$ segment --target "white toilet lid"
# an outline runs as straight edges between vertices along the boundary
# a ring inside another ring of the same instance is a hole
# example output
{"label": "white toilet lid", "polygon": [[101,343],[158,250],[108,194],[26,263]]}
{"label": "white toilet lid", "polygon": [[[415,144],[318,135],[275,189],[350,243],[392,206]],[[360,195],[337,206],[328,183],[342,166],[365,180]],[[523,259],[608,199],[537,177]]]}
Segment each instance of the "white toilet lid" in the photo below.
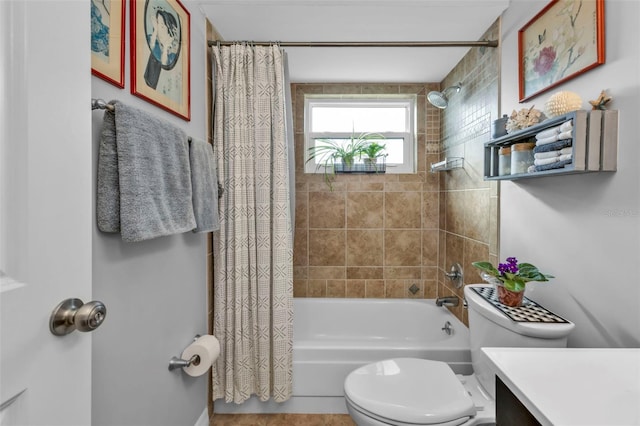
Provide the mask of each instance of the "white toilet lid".
{"label": "white toilet lid", "polygon": [[437,424],[475,415],[476,411],[473,401],[451,368],[444,362],[410,358],[396,358],[369,364],[355,370],[348,375],[345,381],[345,393],[350,400],[363,409],[377,416],[406,423],[425,424]]}

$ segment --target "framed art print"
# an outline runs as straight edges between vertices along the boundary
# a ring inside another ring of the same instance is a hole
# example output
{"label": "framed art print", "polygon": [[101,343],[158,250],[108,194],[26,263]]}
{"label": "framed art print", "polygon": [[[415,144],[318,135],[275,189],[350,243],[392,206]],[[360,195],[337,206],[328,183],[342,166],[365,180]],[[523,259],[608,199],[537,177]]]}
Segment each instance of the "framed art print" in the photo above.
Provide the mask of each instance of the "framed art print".
{"label": "framed art print", "polygon": [[553,0],[518,32],[519,70],[519,94],[520,102],[528,100],[597,66],[605,63],[604,6],[604,0]]}
{"label": "framed art print", "polygon": [[109,82],[124,89],[124,56],[125,46],[124,42],[125,22],[125,0],[91,0],[91,68],[92,74]]}
{"label": "framed art print", "polygon": [[131,0],[131,93],[186,120],[190,120],[190,14],[178,0]]}

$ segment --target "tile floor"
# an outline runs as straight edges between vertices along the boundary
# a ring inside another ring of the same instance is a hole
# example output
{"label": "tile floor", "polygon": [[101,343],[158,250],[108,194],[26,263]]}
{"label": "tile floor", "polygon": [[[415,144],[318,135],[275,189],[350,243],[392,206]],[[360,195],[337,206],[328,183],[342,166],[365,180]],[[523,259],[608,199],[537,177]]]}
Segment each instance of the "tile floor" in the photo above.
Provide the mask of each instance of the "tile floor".
{"label": "tile floor", "polygon": [[211,419],[210,426],[357,426],[348,414],[214,414]]}

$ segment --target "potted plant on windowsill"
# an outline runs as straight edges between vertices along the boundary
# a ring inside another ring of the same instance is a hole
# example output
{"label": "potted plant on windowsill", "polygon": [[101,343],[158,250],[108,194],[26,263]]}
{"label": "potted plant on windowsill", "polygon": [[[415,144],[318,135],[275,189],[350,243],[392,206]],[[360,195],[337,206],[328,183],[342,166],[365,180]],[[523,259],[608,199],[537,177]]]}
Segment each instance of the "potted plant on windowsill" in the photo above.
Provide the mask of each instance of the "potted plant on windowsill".
{"label": "potted plant on windowsill", "polygon": [[361,158],[365,149],[371,144],[370,140],[375,140],[384,139],[383,135],[376,133],[364,133],[358,134],[352,133],[349,139],[345,141],[338,139],[318,139],[316,144],[308,149],[309,154],[306,162],[317,160],[317,168],[324,167],[324,174],[327,185],[332,189],[333,176],[336,171],[345,172],[350,172],[355,160]]}
{"label": "potted plant on windowsill", "polygon": [[363,161],[367,170],[371,169],[377,171],[377,167],[378,159],[385,157],[389,154],[384,153],[385,148],[386,150],[386,145],[374,141],[366,145],[362,151]]}
{"label": "potted plant on windowsill", "polygon": [[525,287],[527,282],[534,281],[545,282],[554,276],[540,272],[537,267],[529,263],[519,263],[515,257],[508,257],[505,263],[499,263],[497,270],[490,262],[483,261],[477,262],[473,262],[472,265],[481,270],[481,277],[486,281],[495,285],[499,302],[505,305],[513,307],[521,306],[524,294]]}

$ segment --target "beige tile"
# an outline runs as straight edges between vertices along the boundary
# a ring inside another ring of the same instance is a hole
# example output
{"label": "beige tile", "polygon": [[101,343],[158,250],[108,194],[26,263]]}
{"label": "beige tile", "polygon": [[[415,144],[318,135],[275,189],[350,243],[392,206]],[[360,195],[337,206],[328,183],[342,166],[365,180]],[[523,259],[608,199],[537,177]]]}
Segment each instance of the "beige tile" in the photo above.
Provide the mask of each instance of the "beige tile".
{"label": "beige tile", "polygon": [[385,298],[402,298],[406,297],[405,286],[405,280],[385,280]]}
{"label": "beige tile", "polygon": [[344,192],[310,192],[308,205],[309,223],[309,229],[315,229],[345,228],[345,196]]}
{"label": "beige tile", "polygon": [[343,266],[331,266],[325,267],[317,266],[313,266],[308,268],[308,279],[346,279],[346,268]]}
{"label": "beige tile", "polygon": [[438,259],[439,239],[439,231],[436,229],[432,229],[428,230],[422,230],[422,266],[437,266]]}
{"label": "beige tile", "polygon": [[452,264],[457,263],[463,264],[464,260],[464,238],[454,234],[447,233],[446,239],[445,261],[444,270],[449,271]]}
{"label": "beige tile", "polygon": [[468,191],[465,200],[465,204],[464,235],[469,238],[481,241],[488,244],[489,242],[489,235],[491,208],[490,189],[484,189],[482,190],[476,190]]}
{"label": "beige tile", "polygon": [[382,279],[384,276],[384,267],[348,267],[346,272],[348,279]]}
{"label": "beige tile", "polygon": [[423,192],[423,212],[422,214],[423,218],[422,227],[425,229],[438,229],[439,221],[439,204],[440,192]]}
{"label": "beige tile", "polygon": [[448,191],[445,195],[445,206],[446,210],[445,215],[446,231],[452,233],[460,235],[464,235],[464,224],[466,205],[465,191]]}
{"label": "beige tile", "polygon": [[224,414],[214,413],[209,424],[212,426],[266,426],[267,422],[267,418],[265,415],[255,414]]}
{"label": "beige tile", "polygon": [[325,426],[325,419],[323,415],[309,414],[273,414],[271,415],[264,415],[266,420],[265,426],[290,426],[294,425],[299,426]]}
{"label": "beige tile", "polygon": [[422,279],[422,267],[402,266],[386,266],[384,269],[384,279]]}
{"label": "beige tile", "polygon": [[424,292],[424,298],[427,299],[434,299],[438,297],[438,284],[436,280],[426,280],[423,282]]}
{"label": "beige tile", "polygon": [[347,195],[347,226],[350,228],[382,228],[383,224],[383,216],[384,196],[382,192],[352,192]]}
{"label": "beige tile", "polygon": [[298,231],[306,230],[308,227],[308,192],[304,191],[296,192],[295,215],[295,229]]}
{"label": "beige tile", "polygon": [[363,279],[356,279],[352,280],[346,280],[346,298],[361,298],[365,297],[366,291],[366,281]]}
{"label": "beige tile", "polygon": [[327,292],[326,296],[336,298],[344,298],[346,295],[346,284],[345,280],[327,280]]}
{"label": "beige tile", "polygon": [[345,230],[309,230],[309,266],[345,266]]}
{"label": "beige tile", "polygon": [[483,281],[479,274],[479,270],[471,265],[476,261],[489,261],[489,248],[488,244],[483,243],[465,238],[464,245],[464,263],[462,264],[464,273],[464,284],[482,283]]}
{"label": "beige tile", "polygon": [[366,290],[365,297],[370,298],[385,298],[385,284],[384,280],[366,280]]}
{"label": "beige tile", "polygon": [[385,192],[385,229],[398,228],[420,228],[422,224],[421,215],[422,199],[421,192]]}
{"label": "beige tile", "polygon": [[295,266],[294,264],[293,271],[293,276],[294,280],[300,280],[307,279],[308,277],[309,271],[307,266]]}
{"label": "beige tile", "polygon": [[307,297],[307,280],[295,280],[294,278],[293,285],[293,296],[296,297]]}
{"label": "beige tile", "polygon": [[383,256],[383,234],[382,230],[349,230],[347,233],[347,266],[376,266],[382,264]]}
{"label": "beige tile", "polygon": [[294,237],[293,258],[293,266],[307,266],[309,261],[308,256],[308,233],[305,229],[304,232],[296,232]]}
{"label": "beige tile", "polygon": [[357,426],[356,424],[348,414],[328,414],[323,416],[325,420],[325,426]]}
{"label": "beige tile", "polygon": [[326,280],[308,280],[307,297],[327,297],[327,291]]}
{"label": "beige tile", "polygon": [[421,246],[422,238],[420,230],[385,230],[384,237],[384,256],[385,266],[421,266]]}

